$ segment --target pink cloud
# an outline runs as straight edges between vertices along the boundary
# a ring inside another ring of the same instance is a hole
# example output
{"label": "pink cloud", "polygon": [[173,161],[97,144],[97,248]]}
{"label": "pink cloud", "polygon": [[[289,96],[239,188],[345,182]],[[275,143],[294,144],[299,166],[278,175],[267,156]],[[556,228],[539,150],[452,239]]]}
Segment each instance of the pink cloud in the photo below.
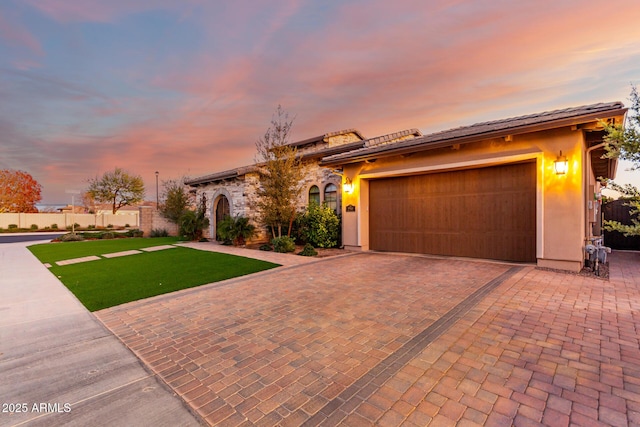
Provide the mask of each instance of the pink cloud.
{"label": "pink cloud", "polygon": [[[141,174],[152,185],[156,169],[163,179],[184,174],[201,175],[253,162],[255,140],[263,133],[278,102],[296,118],[293,139],[301,139],[354,126],[370,137],[414,126],[429,131],[571,105],[612,100],[608,92],[596,91],[592,100],[583,94],[612,73],[628,51],[640,37],[640,28],[633,19],[640,14],[640,4],[622,7],[614,0],[604,20],[595,2],[580,3],[543,1],[532,3],[513,2],[409,1],[377,1],[349,3],[331,10],[326,25],[299,26],[308,5],[293,0],[286,4],[227,2],[222,4],[189,2],[185,9],[173,2],[29,0],[33,6],[60,22],[80,21],[107,22],[138,11],[162,8],[179,12],[179,19],[199,27],[204,47],[186,60],[178,53],[148,75],[146,69],[127,68],[128,81],[145,81],[141,89],[171,94],[170,99],[125,97],[94,102],[92,120],[125,118],[104,132],[106,144],[93,141],[81,127],[64,129],[74,134],[58,134],[45,146],[35,146],[60,161],[60,166],[47,171],[51,174],[72,170],[77,180],[120,166]],[[66,164],[65,156],[83,161]],[[621,89],[627,93],[628,81],[623,81]]]}

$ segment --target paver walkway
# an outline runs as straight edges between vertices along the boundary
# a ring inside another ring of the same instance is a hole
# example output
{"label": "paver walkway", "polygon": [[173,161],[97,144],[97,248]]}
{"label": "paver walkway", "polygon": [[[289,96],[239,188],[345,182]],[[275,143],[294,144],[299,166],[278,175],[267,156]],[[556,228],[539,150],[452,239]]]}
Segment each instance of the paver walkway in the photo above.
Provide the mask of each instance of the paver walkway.
{"label": "paver walkway", "polygon": [[[264,261],[275,263],[284,266],[293,266],[317,262],[321,258],[300,256],[290,253],[289,254],[270,251],[265,251],[249,249],[238,247],[219,244],[215,242],[187,242],[176,244],[178,245],[201,250],[217,252],[233,255],[248,257]],[[351,253],[346,252],[345,256],[349,256]]]}
{"label": "paver walkway", "polygon": [[[139,250],[130,250],[111,253],[103,254],[99,256],[88,256],[64,260],[58,261],[55,263],[60,266],[61,266],[100,260],[100,259],[105,258],[113,258],[138,254],[145,252],[154,252],[174,248],[178,246],[172,245],[158,245],[160,246],[155,246],[143,248]],[[47,263],[43,264],[50,269],[51,265]]]}
{"label": "paver walkway", "polygon": [[[357,254],[269,272],[212,285],[179,295],[171,295],[97,312],[97,316],[210,423],[239,424],[246,421],[266,425],[299,425],[320,410],[327,412],[335,405],[334,400],[356,381],[381,364],[471,294],[510,269],[507,265],[372,254]],[[386,370],[389,378],[395,372]]]}
{"label": "paver walkway", "polygon": [[[638,340],[640,289],[637,282],[640,260],[639,254],[617,254],[611,257],[613,278],[610,282],[597,279],[532,269],[517,281],[503,284],[441,338],[410,362],[393,381],[389,381],[348,414],[339,414],[347,425],[368,421],[383,425],[410,425],[569,426],[617,426],[640,425],[640,355]],[[632,268],[622,281],[617,265]]]}
{"label": "paver walkway", "polygon": [[[176,295],[163,296],[98,312],[97,316],[212,425],[405,425],[462,426],[485,425],[615,426],[640,425],[640,254],[614,252],[611,257],[610,281],[568,274],[487,263],[362,253],[229,281]],[[431,328],[459,307],[459,313],[429,338]],[[465,306],[474,291],[479,298]]]}

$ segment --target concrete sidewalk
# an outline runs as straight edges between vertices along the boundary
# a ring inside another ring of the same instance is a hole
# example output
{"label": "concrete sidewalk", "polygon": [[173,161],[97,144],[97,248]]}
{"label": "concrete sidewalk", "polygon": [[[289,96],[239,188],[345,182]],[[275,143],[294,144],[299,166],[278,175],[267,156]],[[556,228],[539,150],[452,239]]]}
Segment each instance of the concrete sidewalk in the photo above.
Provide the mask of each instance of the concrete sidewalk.
{"label": "concrete sidewalk", "polygon": [[100,324],[77,300],[25,247],[33,242],[0,244],[0,379],[0,394],[2,398],[0,412],[0,426],[34,425],[116,425],[183,426],[202,425],[200,421],[164,383],[146,369],[134,355],[115,337]]}

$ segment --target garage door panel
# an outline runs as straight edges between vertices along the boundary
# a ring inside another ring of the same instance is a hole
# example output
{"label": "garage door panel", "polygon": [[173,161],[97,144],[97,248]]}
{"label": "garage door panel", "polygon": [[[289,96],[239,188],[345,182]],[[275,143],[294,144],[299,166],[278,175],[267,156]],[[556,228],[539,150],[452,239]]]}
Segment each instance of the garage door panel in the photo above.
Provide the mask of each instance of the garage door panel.
{"label": "garage door panel", "polygon": [[535,231],[536,171],[535,162],[529,162],[469,170],[375,180],[370,181],[370,245],[373,250],[421,253],[498,259],[516,261],[535,261]]}

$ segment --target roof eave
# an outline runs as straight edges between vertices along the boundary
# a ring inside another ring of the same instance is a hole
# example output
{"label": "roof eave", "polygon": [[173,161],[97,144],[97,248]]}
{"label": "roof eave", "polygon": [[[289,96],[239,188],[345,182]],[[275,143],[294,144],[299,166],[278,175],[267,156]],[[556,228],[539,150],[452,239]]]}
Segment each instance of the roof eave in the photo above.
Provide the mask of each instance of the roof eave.
{"label": "roof eave", "polygon": [[466,144],[483,140],[541,131],[562,127],[573,126],[595,121],[609,117],[624,115],[628,109],[626,108],[617,108],[615,109],[591,113],[583,115],[527,125],[518,126],[514,127],[462,136],[449,138],[444,140],[400,147],[388,146],[381,150],[370,153],[364,153],[351,157],[324,160],[319,163],[323,166],[333,166],[356,163],[377,158],[403,155],[449,147],[458,144]]}
{"label": "roof eave", "polygon": [[224,174],[211,175],[191,180],[185,181],[185,185],[194,186],[211,183],[213,182],[220,181],[227,179],[231,179],[240,176],[237,170]]}

